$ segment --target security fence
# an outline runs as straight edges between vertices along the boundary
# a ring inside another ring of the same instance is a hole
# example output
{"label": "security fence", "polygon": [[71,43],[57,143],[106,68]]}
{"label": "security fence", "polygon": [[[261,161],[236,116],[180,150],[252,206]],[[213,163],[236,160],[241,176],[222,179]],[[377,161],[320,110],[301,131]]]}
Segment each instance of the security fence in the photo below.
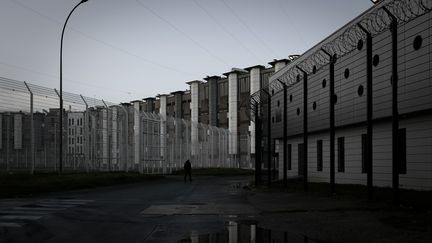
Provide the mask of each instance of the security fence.
{"label": "security fence", "polygon": [[[228,142],[229,130],[153,113],[143,112],[140,105],[125,103],[118,105],[100,100],[70,93],[63,92],[64,114],[62,136],[59,124],[59,96],[56,90],[0,77],[0,172],[57,172],[61,166],[64,171],[137,171],[148,174],[166,174],[182,168],[185,160],[190,159],[194,168],[225,167],[234,167],[228,160]],[[63,161],[60,167],[60,149],[61,138],[63,143]]]}

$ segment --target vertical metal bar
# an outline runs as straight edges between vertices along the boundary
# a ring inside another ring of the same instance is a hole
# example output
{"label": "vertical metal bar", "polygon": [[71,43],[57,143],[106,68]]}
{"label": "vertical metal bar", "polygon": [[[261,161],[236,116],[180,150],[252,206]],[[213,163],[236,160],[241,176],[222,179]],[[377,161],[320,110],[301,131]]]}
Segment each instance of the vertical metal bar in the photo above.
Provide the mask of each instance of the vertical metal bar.
{"label": "vertical metal bar", "polygon": [[284,93],[283,91],[284,97],[284,116],[283,127],[284,125],[283,132],[283,137],[284,135],[283,142],[283,147],[284,145],[283,151],[284,155],[283,160],[284,158],[283,167],[283,181],[285,189],[287,186],[287,161],[288,157],[287,144],[287,133],[288,123],[287,125],[288,120],[287,113],[288,113],[287,108],[287,86],[284,82]]}
{"label": "vertical metal bar", "polygon": [[255,108],[255,156],[255,185],[260,185],[261,173],[261,125],[262,127],[261,122],[259,114],[259,105],[260,104],[256,103]]}
{"label": "vertical metal bar", "polygon": [[359,23],[358,26],[362,31],[366,33],[366,39],[367,45],[366,56],[367,62],[366,60],[367,80],[367,121],[366,154],[367,188],[368,194],[368,198],[370,201],[373,197],[373,148],[372,144],[373,132],[373,123],[372,118],[373,114],[372,85],[372,53],[372,36],[370,32]]}
{"label": "vertical metal bar", "polygon": [[330,88],[329,89],[329,108],[330,136],[330,190],[331,194],[335,194],[335,111],[335,103],[334,80],[334,65],[336,61],[336,56],[331,54],[325,50],[321,49],[324,53],[328,55],[330,60],[329,69],[329,74],[330,78],[329,83]]}
{"label": "vertical metal bar", "polygon": [[89,149],[89,145],[88,126],[89,122],[88,119],[89,115],[88,104],[82,95],[80,95],[81,99],[82,99],[86,106],[86,111],[84,117],[84,158],[86,171],[88,174],[89,170]]}
{"label": "vertical metal bar", "polygon": [[383,10],[389,15],[392,20],[391,24],[390,29],[392,36],[392,173],[393,195],[393,204],[399,204],[399,164],[400,166],[398,155],[398,135],[399,127],[398,104],[398,68],[397,70],[398,61],[397,54],[398,56],[397,43],[398,39],[397,37],[398,33],[397,30],[398,26],[397,19],[387,8],[383,7]]}
{"label": "vertical metal bar", "polygon": [[125,124],[122,128],[126,130],[125,137],[125,147],[126,145],[125,154],[125,172],[128,172],[129,166],[129,156],[128,152],[129,148],[129,137],[128,139],[129,132],[128,127],[129,129],[129,117],[128,112],[124,106],[122,105],[121,107],[125,114]]}
{"label": "vertical metal bar", "polygon": [[33,102],[33,93],[30,88],[26,82],[24,82],[25,85],[30,94],[30,136],[31,136],[30,153],[31,165],[30,174],[32,175],[34,174],[35,166],[35,140],[34,125],[34,121]]}
{"label": "vertical metal bar", "polygon": [[111,169],[111,152],[110,135],[111,135],[109,127],[109,113],[110,109],[107,105],[103,99],[102,101],[106,108],[106,117],[107,121],[106,126],[107,134],[107,138],[108,160],[108,170],[110,173]]}
{"label": "vertical metal bar", "polygon": [[268,115],[267,119],[268,127],[267,126],[268,132],[267,146],[268,152],[267,156],[268,168],[267,173],[268,171],[268,182],[267,182],[269,189],[271,186],[271,169],[272,151],[272,146],[271,141],[272,143],[271,136],[271,97],[270,93],[266,93],[268,94]]}
{"label": "vertical metal bar", "polygon": [[303,169],[303,173],[304,191],[308,191],[308,138],[308,108],[307,104],[308,100],[308,75],[304,70],[297,66],[296,68],[300,70],[303,74],[303,112],[304,110],[303,117],[303,158],[304,162]]}
{"label": "vertical metal bar", "polygon": [[283,92],[284,98],[283,103],[284,101],[283,120],[283,184],[286,189],[287,185],[287,138],[287,88],[288,88],[286,84],[278,79],[276,80],[279,81],[283,87]]}
{"label": "vertical metal bar", "polygon": [[330,154],[330,182],[331,192],[332,194],[336,193],[335,178],[335,103],[336,103],[334,87],[335,89],[335,81],[334,74],[336,58],[337,57],[333,56],[331,57],[330,68],[330,86],[329,91],[330,95],[329,99],[330,103]]}
{"label": "vertical metal bar", "polygon": [[9,171],[10,151],[11,144],[12,144],[10,140],[11,130],[11,124],[12,114],[11,116],[10,112],[8,116],[5,116],[6,124],[6,171]]}
{"label": "vertical metal bar", "polygon": [[[58,171],[60,175],[63,173],[63,138],[64,140],[63,133],[63,101],[61,92],[60,90],[60,94],[56,89],[54,89],[60,100],[60,107],[59,111],[60,115],[59,126],[59,147],[60,145],[59,152],[59,171]],[[56,128],[54,132],[56,135],[57,131]]]}

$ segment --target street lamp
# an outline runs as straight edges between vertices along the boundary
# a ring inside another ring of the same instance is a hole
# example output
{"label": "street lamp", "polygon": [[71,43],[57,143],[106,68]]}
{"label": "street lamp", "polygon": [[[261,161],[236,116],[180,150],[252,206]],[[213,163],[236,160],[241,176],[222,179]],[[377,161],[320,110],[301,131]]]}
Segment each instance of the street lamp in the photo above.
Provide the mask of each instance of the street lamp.
{"label": "street lamp", "polygon": [[60,117],[60,149],[59,153],[60,157],[59,166],[59,172],[61,175],[63,168],[63,109],[62,88],[62,62],[62,58],[63,42],[64,32],[68,21],[70,17],[77,7],[83,3],[87,2],[89,0],[81,0],[71,11],[68,16],[64,24],[62,31],[61,37],[60,56],[60,111],[59,109]]}

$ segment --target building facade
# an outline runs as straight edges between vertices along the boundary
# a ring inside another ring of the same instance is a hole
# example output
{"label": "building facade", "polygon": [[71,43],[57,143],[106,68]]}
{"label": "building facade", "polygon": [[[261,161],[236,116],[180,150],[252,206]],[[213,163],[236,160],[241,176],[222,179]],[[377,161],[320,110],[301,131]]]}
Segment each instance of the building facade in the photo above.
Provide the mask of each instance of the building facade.
{"label": "building facade", "polygon": [[[286,161],[286,171],[288,178],[302,177],[314,182],[330,182],[333,170],[335,184],[368,184],[368,176],[374,186],[428,190],[432,190],[432,114],[431,31],[432,15],[427,9],[421,14],[421,5],[417,6],[420,15],[406,17],[406,23],[399,19],[381,31],[358,39],[355,46],[344,54],[336,54],[322,65],[308,63],[313,61],[313,56],[320,52],[324,53],[332,41],[348,30],[361,32],[366,19],[378,12],[383,15],[387,14],[383,8],[390,1],[383,1],[358,17],[273,75],[270,82],[281,80],[288,84],[287,93],[287,147],[274,148],[278,155],[279,169],[279,178],[283,179],[284,171],[283,165]],[[283,145],[283,110],[284,94],[282,89],[277,89],[272,99],[271,110],[272,139],[279,145]],[[334,132],[334,150],[330,147],[332,132]],[[334,170],[331,167],[332,149],[334,153]],[[393,79],[395,72],[398,78],[396,88]],[[334,109],[334,123],[332,123],[332,105]],[[287,154],[287,161],[283,160],[284,150]],[[368,148],[368,136],[372,145]],[[333,99],[329,99],[334,89]],[[390,5],[389,9],[396,9]]]}

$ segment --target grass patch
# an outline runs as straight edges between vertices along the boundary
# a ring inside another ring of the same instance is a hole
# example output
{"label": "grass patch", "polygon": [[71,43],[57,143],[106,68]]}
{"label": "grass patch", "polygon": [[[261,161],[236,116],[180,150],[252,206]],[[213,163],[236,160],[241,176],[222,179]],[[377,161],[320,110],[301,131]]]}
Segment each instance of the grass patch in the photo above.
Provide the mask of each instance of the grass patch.
{"label": "grass patch", "polygon": [[71,190],[113,185],[140,182],[160,178],[160,176],[143,175],[138,173],[126,173],[120,172],[118,173],[74,173],[59,175],[52,173],[30,175],[22,174],[10,174],[6,175],[4,174],[0,175],[0,198],[5,198],[25,196],[29,196],[36,193],[41,193],[50,192]]}
{"label": "grass patch", "polygon": [[[414,190],[400,189],[399,196],[401,206],[422,210],[432,211],[432,191],[418,191]],[[343,199],[367,200],[367,187],[363,185],[347,184],[336,184],[335,187],[336,193],[335,197]],[[287,188],[284,188],[282,180],[274,181],[272,182],[270,191],[282,191],[298,193],[304,193],[303,180],[301,179],[289,179],[288,181]],[[392,188],[374,187],[373,196],[373,201],[380,202],[386,202],[391,204],[393,199],[393,193]],[[308,193],[326,196],[330,195],[330,183],[324,183],[308,182]],[[262,185],[257,187],[258,190],[268,190],[265,186],[268,181],[262,181]]]}
{"label": "grass patch", "polygon": [[[255,171],[251,170],[235,168],[203,168],[201,169],[192,169],[192,177],[197,176],[246,176],[253,175]],[[184,170],[177,170],[179,171],[175,171],[171,174],[176,175],[184,175]]]}

